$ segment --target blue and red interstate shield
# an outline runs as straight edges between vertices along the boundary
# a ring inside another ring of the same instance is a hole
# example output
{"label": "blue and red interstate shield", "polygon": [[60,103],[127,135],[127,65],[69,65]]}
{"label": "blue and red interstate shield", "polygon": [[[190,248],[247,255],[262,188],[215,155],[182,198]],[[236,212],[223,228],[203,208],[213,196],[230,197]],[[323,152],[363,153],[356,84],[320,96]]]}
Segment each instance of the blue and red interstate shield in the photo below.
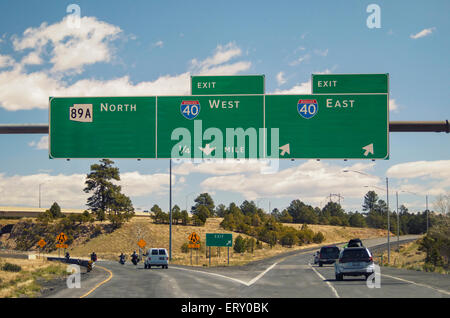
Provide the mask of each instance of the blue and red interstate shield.
{"label": "blue and red interstate shield", "polygon": [[200,104],[198,100],[192,100],[190,101],[182,101],[181,105],[180,106],[181,114],[186,118],[191,120],[197,117],[200,111]]}
{"label": "blue and red interstate shield", "polygon": [[309,119],[313,117],[317,114],[318,110],[318,105],[317,100],[313,99],[301,99],[298,101],[297,108],[298,112],[303,118],[308,119]]}

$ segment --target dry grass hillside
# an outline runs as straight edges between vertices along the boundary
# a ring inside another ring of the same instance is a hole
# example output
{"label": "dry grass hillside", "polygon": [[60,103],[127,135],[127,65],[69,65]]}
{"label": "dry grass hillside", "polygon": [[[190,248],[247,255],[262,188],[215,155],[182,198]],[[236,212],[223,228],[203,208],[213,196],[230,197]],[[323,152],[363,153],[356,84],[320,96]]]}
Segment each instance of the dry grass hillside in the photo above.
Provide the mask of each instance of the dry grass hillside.
{"label": "dry grass hillside", "polygon": [[[147,243],[146,248],[153,247],[169,248],[169,226],[165,224],[155,224],[148,218],[134,218],[121,228],[109,234],[104,234],[90,240],[82,245],[74,246],[69,250],[71,256],[88,257],[94,250],[100,259],[118,260],[118,255],[122,252],[129,256],[134,250],[139,251],[137,243],[142,237]],[[181,253],[181,246],[188,241],[188,236],[194,231],[201,237],[202,247],[198,254],[198,266],[209,264],[205,251],[204,242],[207,233],[233,233],[233,239],[239,234],[228,231],[220,227],[221,218],[209,218],[204,227],[172,225],[172,263],[189,265],[191,261],[191,253]],[[314,225],[308,225],[314,231],[320,231],[324,234],[326,239],[325,243],[334,243],[346,241],[351,238],[358,237],[362,239],[386,236],[386,231],[373,229]],[[230,265],[244,264],[256,260],[273,256],[285,252],[318,246],[314,244],[289,248],[278,245],[272,248],[263,243],[263,248],[255,250],[253,254],[249,253],[240,254],[236,253],[230,247]],[[225,265],[227,261],[227,248],[212,248],[212,256],[211,265]],[[197,265],[197,251],[193,251],[193,265]],[[284,224],[295,227],[301,227],[301,224]]]}
{"label": "dry grass hillside", "polygon": [[[347,241],[353,238],[357,238],[364,239],[387,236],[387,231],[382,229],[366,228],[359,228],[338,226],[324,225],[308,225],[309,228],[315,232],[322,232],[325,237],[324,243],[331,243]],[[299,230],[302,226],[302,224],[282,224],[284,225],[293,227]]]}
{"label": "dry grass hillside", "polygon": [[[64,278],[67,274],[66,269],[66,265],[60,263],[52,262],[40,259],[33,260],[25,259],[1,258],[0,261],[0,298],[11,297],[33,297],[38,295],[41,290],[41,283],[56,278]],[[12,264],[20,266],[20,270],[16,272],[12,271],[8,271],[4,269],[4,264]]]}

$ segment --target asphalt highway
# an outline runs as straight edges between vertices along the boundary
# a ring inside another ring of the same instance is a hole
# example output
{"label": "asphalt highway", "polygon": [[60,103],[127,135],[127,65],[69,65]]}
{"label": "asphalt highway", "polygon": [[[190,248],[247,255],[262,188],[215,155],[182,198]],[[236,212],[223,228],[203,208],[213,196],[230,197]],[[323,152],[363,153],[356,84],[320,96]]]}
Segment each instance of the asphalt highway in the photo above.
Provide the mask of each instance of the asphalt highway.
{"label": "asphalt highway", "polygon": [[[446,275],[391,268],[381,267],[380,285],[369,289],[364,277],[344,277],[344,281],[335,281],[334,265],[325,265],[321,267],[312,264],[314,249],[251,263],[244,266],[202,268],[174,265],[169,265],[169,269],[154,268],[145,270],[142,262],[135,266],[130,263],[121,266],[118,262],[100,261],[94,270],[102,273],[94,277],[95,281],[81,282],[82,289],[63,289],[51,297],[70,297],[133,298],[244,298],[335,298],[360,297],[391,298],[430,297],[435,298],[450,297],[450,278]],[[364,240],[365,246],[370,247],[386,243],[385,239]],[[401,237],[403,241],[412,237]]]}

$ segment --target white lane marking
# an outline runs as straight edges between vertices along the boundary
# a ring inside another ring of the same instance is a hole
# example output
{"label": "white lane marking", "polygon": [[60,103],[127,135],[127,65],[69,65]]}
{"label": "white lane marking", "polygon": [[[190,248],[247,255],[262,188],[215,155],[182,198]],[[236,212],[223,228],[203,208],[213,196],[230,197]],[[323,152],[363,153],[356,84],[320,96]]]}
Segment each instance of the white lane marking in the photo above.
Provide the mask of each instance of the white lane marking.
{"label": "white lane marking", "polygon": [[244,285],[249,286],[248,283],[245,282],[241,280],[219,274],[208,272],[196,270],[189,269],[172,266],[171,268],[181,270],[193,272],[205,274],[213,276],[215,276],[230,280],[237,282]]}
{"label": "white lane marking", "polygon": [[261,273],[250,281],[248,282],[248,286],[250,286],[260,279],[262,277],[269,271],[278,264],[278,263],[279,262],[275,263],[269,267],[263,272]]}
{"label": "white lane marking", "polygon": [[322,280],[326,282],[326,283],[330,288],[333,292],[336,297],[336,298],[340,298],[340,297],[336,290],[330,282],[326,281],[325,277],[320,274],[311,264],[309,264],[311,268]]}
{"label": "white lane marking", "polygon": [[172,266],[172,268],[180,270],[182,270],[200,273],[219,277],[234,281],[244,285],[248,287],[254,284],[255,283],[268,272],[276,266],[279,262],[276,262],[270,266],[264,271],[248,282],[243,281],[238,279],[215,273],[208,272],[195,270],[182,268]]}
{"label": "white lane marking", "polygon": [[388,275],[384,274],[380,274],[383,276],[398,280],[412,284],[419,286],[428,288],[445,294],[450,295],[450,292],[441,289],[435,288],[434,287],[424,284],[418,283],[404,279],[393,276]]}

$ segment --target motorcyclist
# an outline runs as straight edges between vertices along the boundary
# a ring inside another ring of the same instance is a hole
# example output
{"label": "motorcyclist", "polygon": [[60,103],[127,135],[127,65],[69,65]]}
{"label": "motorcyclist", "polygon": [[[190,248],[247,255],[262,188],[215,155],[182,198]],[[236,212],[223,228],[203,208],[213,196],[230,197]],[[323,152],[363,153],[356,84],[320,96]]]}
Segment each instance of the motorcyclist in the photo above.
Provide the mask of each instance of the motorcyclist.
{"label": "motorcyclist", "polygon": [[97,260],[97,256],[95,252],[92,252],[91,256],[91,260],[92,262],[96,262]]}
{"label": "motorcyclist", "polygon": [[119,257],[119,262],[122,264],[126,263],[125,262],[125,255],[122,253],[124,252],[122,252]]}
{"label": "motorcyclist", "polygon": [[66,252],[65,257],[67,263],[70,259],[70,255],[69,252]]}
{"label": "motorcyclist", "polygon": [[135,250],[131,256],[132,261],[134,265],[137,265],[138,260],[138,256]]}

